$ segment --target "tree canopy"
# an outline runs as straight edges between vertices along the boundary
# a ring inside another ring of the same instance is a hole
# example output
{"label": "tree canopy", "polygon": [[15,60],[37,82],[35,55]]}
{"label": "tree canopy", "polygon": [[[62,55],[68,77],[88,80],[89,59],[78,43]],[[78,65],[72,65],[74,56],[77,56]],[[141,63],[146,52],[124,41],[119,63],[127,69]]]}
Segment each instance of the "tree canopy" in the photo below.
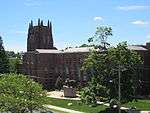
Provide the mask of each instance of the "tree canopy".
{"label": "tree canopy", "polygon": [[14,51],[6,51],[6,53],[9,59],[10,58],[16,58],[21,59],[23,54],[25,53],[23,51],[15,53]]}
{"label": "tree canopy", "polygon": [[8,73],[9,71],[9,61],[4,48],[3,43],[2,37],[0,35],[0,73]]}
{"label": "tree canopy", "polygon": [[46,92],[43,90],[41,85],[28,78],[28,77],[23,75],[9,74],[4,74],[0,76],[0,111],[6,112],[17,113],[28,113],[28,112],[32,113],[34,109],[35,110],[40,110],[44,109],[43,104],[44,106],[47,102],[46,101]]}
{"label": "tree canopy", "polygon": [[110,45],[107,41],[107,39],[108,37],[113,35],[112,32],[112,28],[107,26],[101,26],[96,28],[96,32],[95,32],[94,36],[90,37],[88,40],[88,42],[96,42],[94,43],[96,47],[104,49],[108,48],[106,47]]}
{"label": "tree canopy", "polygon": [[109,98],[114,98],[118,99],[118,68],[120,65],[121,71],[121,101],[124,102],[132,101],[133,100],[135,95],[135,91],[137,87],[137,77],[136,73],[137,69],[138,68],[136,67],[143,63],[142,62],[140,55],[139,55],[134,51],[128,49],[127,47],[127,43],[125,42],[117,44],[117,47],[113,47],[102,53],[97,51],[92,52],[85,60],[85,61],[83,64],[82,70],[86,72],[90,73],[90,75],[95,77],[97,79],[97,83],[107,88],[109,92]]}
{"label": "tree canopy", "polygon": [[9,58],[9,72],[12,73],[17,73],[18,71],[18,65],[21,64],[22,60],[21,62],[21,59],[17,58]]}

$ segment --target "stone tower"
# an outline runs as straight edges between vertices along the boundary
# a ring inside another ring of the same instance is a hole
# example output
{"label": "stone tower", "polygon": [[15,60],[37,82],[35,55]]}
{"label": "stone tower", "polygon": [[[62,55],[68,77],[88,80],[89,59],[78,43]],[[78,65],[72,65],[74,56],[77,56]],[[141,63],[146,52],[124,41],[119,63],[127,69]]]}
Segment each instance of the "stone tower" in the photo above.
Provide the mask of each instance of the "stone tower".
{"label": "stone tower", "polygon": [[32,19],[30,24],[29,22],[28,36],[27,43],[27,51],[33,51],[37,49],[57,49],[53,46],[53,42],[52,29],[52,25],[50,21],[49,23],[49,19],[46,27],[45,25],[44,27],[43,23],[44,22],[39,20],[41,19],[38,19],[38,25],[34,26],[33,27],[33,23]]}

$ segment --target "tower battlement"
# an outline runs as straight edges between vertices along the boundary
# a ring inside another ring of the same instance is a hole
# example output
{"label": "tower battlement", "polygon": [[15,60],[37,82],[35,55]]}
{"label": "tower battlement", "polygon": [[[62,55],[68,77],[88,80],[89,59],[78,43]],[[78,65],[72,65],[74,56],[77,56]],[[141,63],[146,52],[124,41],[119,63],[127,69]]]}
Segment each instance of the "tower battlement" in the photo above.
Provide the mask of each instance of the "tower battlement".
{"label": "tower battlement", "polygon": [[38,25],[35,25],[34,27],[32,19],[30,24],[29,22],[28,36],[27,41],[27,51],[33,51],[37,49],[56,49],[53,44],[52,28],[52,26],[51,21],[50,23],[48,19],[47,25],[46,27],[43,23],[43,20],[38,19]]}

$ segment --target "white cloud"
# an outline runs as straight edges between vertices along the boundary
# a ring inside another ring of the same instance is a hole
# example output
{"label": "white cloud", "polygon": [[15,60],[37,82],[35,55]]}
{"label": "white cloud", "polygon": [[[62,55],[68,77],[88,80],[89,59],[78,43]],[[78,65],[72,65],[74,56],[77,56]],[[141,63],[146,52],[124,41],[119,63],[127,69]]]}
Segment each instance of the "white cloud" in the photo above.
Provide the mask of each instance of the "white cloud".
{"label": "white cloud", "polygon": [[135,10],[139,10],[150,9],[150,6],[146,5],[131,5],[127,6],[121,6],[117,7],[117,9],[125,11]]}
{"label": "white cloud", "polygon": [[25,6],[40,6],[41,4],[42,3],[38,0],[26,0],[24,3]]}
{"label": "white cloud", "polygon": [[99,20],[99,21],[103,20],[103,18],[99,16],[93,18],[95,22],[96,21]]}
{"label": "white cloud", "polygon": [[137,21],[133,21],[130,23],[137,25],[148,25],[150,23],[148,21],[140,20],[135,20]]}

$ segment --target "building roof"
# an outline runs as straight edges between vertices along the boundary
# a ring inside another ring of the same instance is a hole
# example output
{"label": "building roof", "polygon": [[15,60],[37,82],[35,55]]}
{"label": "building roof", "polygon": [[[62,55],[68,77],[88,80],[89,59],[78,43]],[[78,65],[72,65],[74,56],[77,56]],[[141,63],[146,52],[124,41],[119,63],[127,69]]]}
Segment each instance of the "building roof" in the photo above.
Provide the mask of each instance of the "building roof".
{"label": "building roof", "polygon": [[147,51],[149,49],[147,49],[141,45],[130,45],[129,44],[128,49],[132,50],[141,51]]}
{"label": "building roof", "polygon": [[59,50],[47,49],[36,49],[36,52],[41,53],[61,53],[63,52]]}
{"label": "building roof", "polygon": [[[92,51],[90,50],[94,50],[94,47],[83,47],[79,48],[69,48],[64,50],[60,50],[48,49],[36,49],[36,52],[41,53],[56,53],[54,54],[63,53],[86,53]],[[131,50],[140,51],[146,51],[149,50],[144,47],[145,46],[138,45],[129,45],[127,48]]]}
{"label": "building roof", "polygon": [[86,52],[90,52],[90,50],[94,50],[94,47],[83,47],[81,48],[71,48],[64,50],[60,50],[46,49],[36,49],[36,52],[41,53],[56,53],[54,54],[59,53],[75,53]]}
{"label": "building roof", "polygon": [[90,52],[90,50],[94,50],[94,47],[83,47],[79,48],[70,48],[63,51],[66,53],[70,53],[83,52]]}

